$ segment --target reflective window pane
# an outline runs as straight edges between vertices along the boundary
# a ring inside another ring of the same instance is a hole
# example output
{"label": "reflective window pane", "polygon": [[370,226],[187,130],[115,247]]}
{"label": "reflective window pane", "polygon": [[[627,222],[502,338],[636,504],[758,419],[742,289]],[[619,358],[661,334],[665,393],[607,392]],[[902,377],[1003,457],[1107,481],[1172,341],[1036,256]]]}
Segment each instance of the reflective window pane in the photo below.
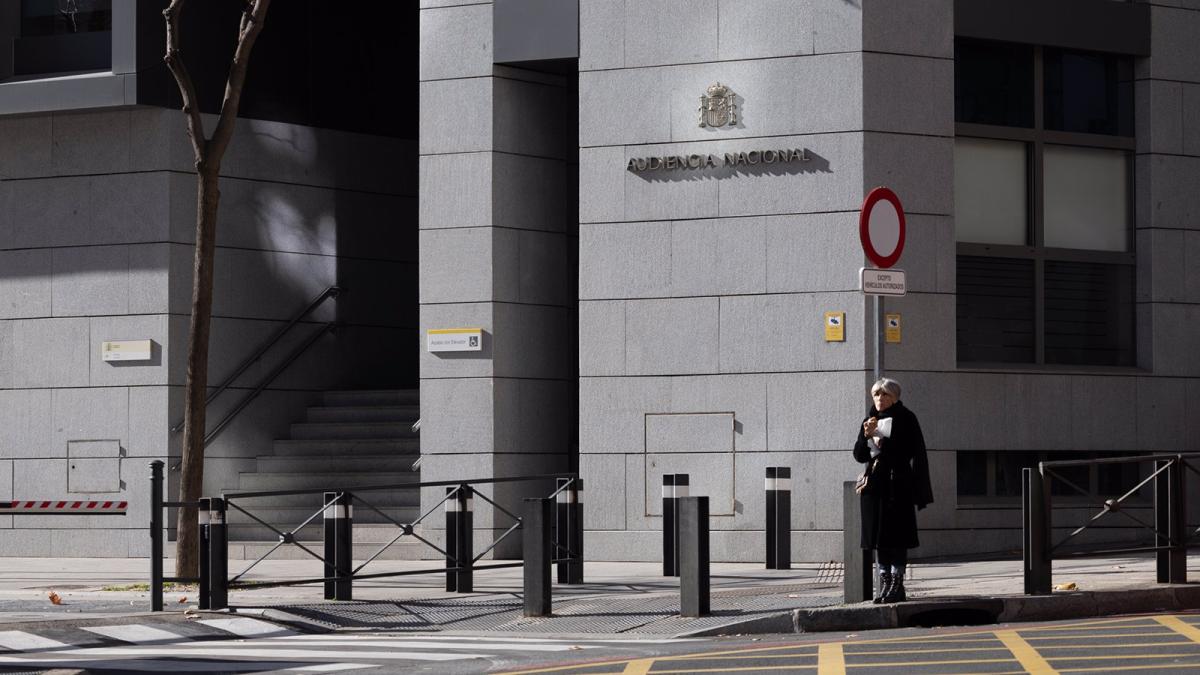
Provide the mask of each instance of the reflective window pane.
{"label": "reflective window pane", "polygon": [[1030,46],[967,40],[955,40],[955,100],[956,122],[1023,127],[1033,127],[1033,50]]}
{"label": "reflective window pane", "polygon": [[1045,295],[1045,362],[1053,364],[1135,366],[1133,281],[1134,265],[1126,265],[1048,260],[1045,265],[1044,291]]}
{"label": "reflective window pane", "polygon": [[1133,76],[1131,60],[1115,56],[1048,48],[1044,50],[1045,78],[1045,127],[1050,130],[1129,136],[1133,135]]}
{"label": "reflective window pane", "polygon": [[21,0],[21,37],[85,33],[111,30],[112,18],[112,0]]}
{"label": "reflective window pane", "polygon": [[1028,213],[1026,145],[1019,142],[989,140],[959,137],[955,142],[955,224],[957,241],[964,242],[1022,245],[1027,243]]}
{"label": "reflective window pane", "polygon": [[1128,251],[1130,213],[1129,162],[1127,152],[1114,150],[1046,145],[1044,151],[1044,242],[1046,247],[1114,251]]}
{"label": "reflective window pane", "polygon": [[988,452],[977,452],[959,451],[955,453],[956,457],[957,492],[958,496],[985,496],[987,492],[987,466]]}

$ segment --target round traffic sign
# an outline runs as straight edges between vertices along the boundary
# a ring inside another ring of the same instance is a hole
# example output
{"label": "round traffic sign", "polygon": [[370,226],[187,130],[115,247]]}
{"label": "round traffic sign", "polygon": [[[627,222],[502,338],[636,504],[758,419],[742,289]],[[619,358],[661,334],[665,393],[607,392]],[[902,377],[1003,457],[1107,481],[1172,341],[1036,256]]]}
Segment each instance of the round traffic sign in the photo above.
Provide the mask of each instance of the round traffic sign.
{"label": "round traffic sign", "polygon": [[864,201],[860,214],[860,239],[864,253],[878,268],[889,268],[898,261],[904,248],[906,228],[903,207],[894,192],[885,187],[876,187],[870,191]]}

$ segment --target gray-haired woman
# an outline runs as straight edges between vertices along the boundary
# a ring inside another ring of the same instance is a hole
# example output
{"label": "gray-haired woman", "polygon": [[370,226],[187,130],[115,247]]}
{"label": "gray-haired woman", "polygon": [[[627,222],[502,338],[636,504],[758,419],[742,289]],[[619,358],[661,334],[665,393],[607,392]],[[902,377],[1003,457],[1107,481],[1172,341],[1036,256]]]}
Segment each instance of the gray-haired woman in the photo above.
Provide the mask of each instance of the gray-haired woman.
{"label": "gray-haired woman", "polygon": [[900,402],[901,388],[899,383],[889,378],[883,378],[872,385],[870,391],[873,403],[859,429],[853,451],[854,458],[867,466],[868,479],[860,482],[862,530],[861,548],[875,550],[880,582],[874,597],[875,604],[906,601],[904,581],[908,549],[919,547],[916,509],[922,509],[933,501],[925,443],[917,417]]}

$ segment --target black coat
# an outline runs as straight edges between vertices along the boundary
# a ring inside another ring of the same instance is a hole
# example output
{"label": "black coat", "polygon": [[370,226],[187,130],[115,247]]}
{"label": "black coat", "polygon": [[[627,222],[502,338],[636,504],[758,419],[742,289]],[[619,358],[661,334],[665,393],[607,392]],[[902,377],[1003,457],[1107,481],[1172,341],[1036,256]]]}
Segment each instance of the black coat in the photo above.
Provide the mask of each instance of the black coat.
{"label": "black coat", "polygon": [[[878,412],[872,407],[863,421],[872,416],[878,419],[893,418],[891,437],[882,440],[877,464],[874,470],[871,489],[860,494],[862,528],[861,547],[865,549],[890,548],[915,548],[919,546],[916,510],[933,502],[925,443],[917,417],[898,400],[884,412]],[[854,458],[865,465],[870,459],[870,448],[859,424],[853,451]]]}

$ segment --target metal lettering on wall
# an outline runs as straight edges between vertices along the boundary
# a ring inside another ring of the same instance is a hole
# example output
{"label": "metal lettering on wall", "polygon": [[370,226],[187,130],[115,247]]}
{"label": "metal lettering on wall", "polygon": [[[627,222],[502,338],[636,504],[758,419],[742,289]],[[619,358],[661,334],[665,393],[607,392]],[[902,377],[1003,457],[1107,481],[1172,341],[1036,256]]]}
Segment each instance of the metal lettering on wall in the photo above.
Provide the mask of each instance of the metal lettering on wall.
{"label": "metal lettering on wall", "polygon": [[732,167],[740,167],[764,164],[764,165],[811,161],[806,148],[755,150],[747,152],[724,153],[723,155],[711,154],[696,154],[630,158],[626,169],[634,172]]}

